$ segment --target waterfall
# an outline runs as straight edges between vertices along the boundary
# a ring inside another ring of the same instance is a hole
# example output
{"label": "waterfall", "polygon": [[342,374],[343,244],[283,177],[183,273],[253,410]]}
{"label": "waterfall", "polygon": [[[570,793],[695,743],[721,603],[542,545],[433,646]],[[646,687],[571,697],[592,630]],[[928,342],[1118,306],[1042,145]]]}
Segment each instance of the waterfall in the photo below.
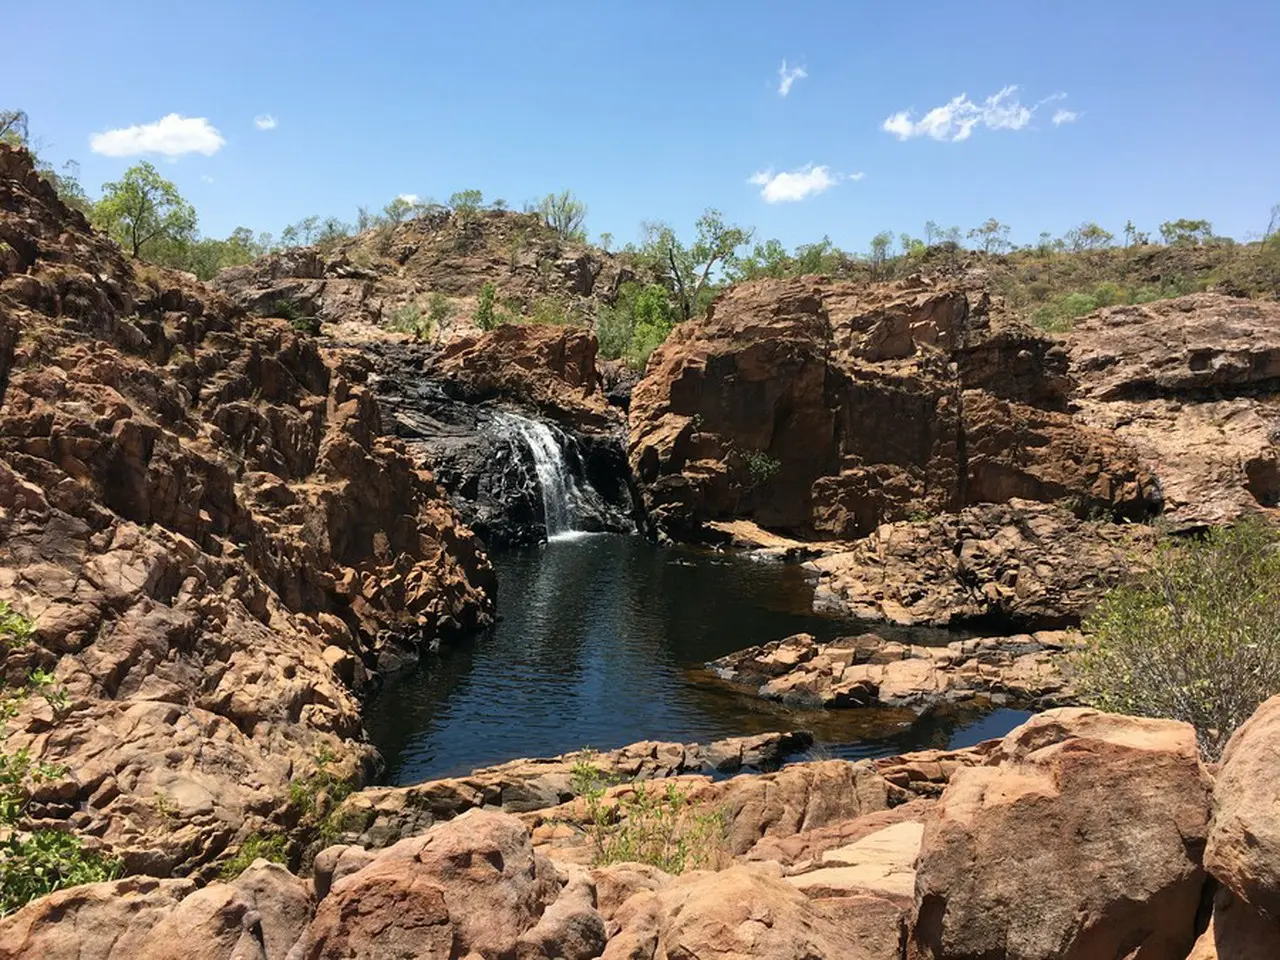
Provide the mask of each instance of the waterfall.
{"label": "waterfall", "polygon": [[547,539],[576,530],[583,500],[582,494],[565,458],[562,447],[555,433],[546,423],[530,419],[514,413],[504,411],[495,413],[495,420],[505,425],[527,448],[533,460],[537,481],[543,500]]}

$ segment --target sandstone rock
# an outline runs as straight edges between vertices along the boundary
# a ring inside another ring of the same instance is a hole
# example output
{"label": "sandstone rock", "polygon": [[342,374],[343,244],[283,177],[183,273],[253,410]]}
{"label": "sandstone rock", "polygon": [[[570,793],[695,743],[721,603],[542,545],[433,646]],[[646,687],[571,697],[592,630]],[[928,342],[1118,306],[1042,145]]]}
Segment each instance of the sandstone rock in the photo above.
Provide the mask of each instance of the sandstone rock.
{"label": "sandstone rock", "polygon": [[521,935],[518,944],[518,957],[522,960],[592,960],[600,956],[606,945],[607,937],[604,919],[596,909],[596,896],[593,878],[580,869],[576,874],[572,874],[556,899],[544,912],[534,927]]}
{"label": "sandstone rock", "polygon": [[197,891],[186,897],[150,930],[139,946],[135,956],[140,960],[225,960],[242,957],[246,960],[271,960],[284,954],[267,955],[261,915],[231,885],[216,883]]}
{"label": "sandstone rock", "polygon": [[321,901],[312,924],[296,949],[296,956],[308,960],[394,956],[454,958],[472,953],[483,957],[516,956],[521,935],[533,928],[560,890],[552,865],[534,853],[525,827],[509,815],[473,810],[423,835],[396,844],[363,869],[334,884],[328,896]]}
{"label": "sandstone rock", "polygon": [[1199,861],[1207,829],[1209,778],[1200,765],[1192,727],[1172,721],[1141,720],[1080,709],[1061,709],[1041,714],[1007,736],[987,766],[962,768],[954,775],[926,824],[917,872],[915,946],[923,957],[1079,960],[1125,956],[1179,960],[1191,948],[1204,874]]}
{"label": "sandstone rock", "polygon": [[195,887],[190,880],[160,880],[144,877],[130,877],[117,881],[73,887],[37,900],[10,916],[0,920],[0,959],[13,960],[133,960],[151,932]]}
{"label": "sandstone rock", "polygon": [[366,360],[321,346],[282,320],[251,319],[186,275],[135,264],[57,199],[24,152],[0,146],[0,235],[22,257],[0,279],[1,351],[7,379],[0,416],[0,596],[36,623],[31,644],[0,654],[0,673],[13,680],[37,667],[53,672],[70,700],[65,717],[42,717],[39,704],[27,704],[8,743],[40,760],[69,767],[69,795],[40,812],[48,819],[69,820],[140,871],[210,873],[209,863],[266,820],[286,820],[287,782],[313,772],[317,755],[333,755],[330,772],[359,781],[373,769],[372,751],[363,740],[357,695],[376,669],[412,657],[415,647],[488,621],[493,573],[480,544],[398,442],[382,438]]}
{"label": "sandstone rock", "polygon": [[1081,521],[1061,507],[1015,499],[1006,504],[980,506],[925,521],[887,524],[846,552],[828,555],[809,563],[819,577],[814,604],[868,621],[879,619],[906,625],[957,626],[976,621],[1019,629],[1049,629],[1076,624],[1111,586],[1130,575],[1140,546],[1153,538],[1147,527],[1125,527]]}
{"label": "sandstone rock", "polygon": [[[347,837],[365,847],[383,847],[479,806],[517,813],[554,808],[574,798],[573,767],[585,758],[580,752],[547,759],[522,759],[474,771],[466,777],[429,781],[412,786],[368,788],[350,796],[335,814],[335,821],[346,826]],[[705,745],[646,741],[590,755],[589,762],[608,778],[623,781],[661,779],[702,772],[733,772],[743,769],[772,769],[786,756],[810,745],[813,739],[804,733],[773,733],[718,741]]]}
{"label": "sandstone rock", "polygon": [[781,838],[884,809],[899,798],[890,784],[877,774],[869,763],[830,760],[788,766],[770,774],[740,776],[707,785],[692,794],[692,800],[720,809],[726,825],[726,842],[732,855],[743,855],[766,837]]}
{"label": "sandstone rock", "polygon": [[1228,890],[1219,890],[1215,897],[1213,913],[1208,927],[1198,939],[1186,960],[1272,960],[1280,951],[1280,922],[1261,915],[1249,904],[1236,898]]}
{"label": "sandstone rock", "polygon": [[309,883],[291,874],[284,866],[259,859],[231,883],[240,899],[244,900],[258,915],[264,953],[267,960],[284,959],[310,923],[315,907]]}
{"label": "sandstone rock", "polygon": [[1214,810],[1205,857],[1206,868],[1241,899],[1271,917],[1280,920],[1280,781],[1277,777],[1280,761],[1280,695],[1263,703],[1248,721],[1233,734],[1224,753],[1213,794]]}
{"label": "sandstone rock", "polygon": [[1197,294],[1167,301],[1106,309],[1077,322],[1064,341],[1079,388],[1076,398],[1081,420],[1113,433],[1134,448],[1144,466],[1158,476],[1168,515],[1176,525],[1225,524],[1243,513],[1280,506],[1280,388],[1280,305],[1213,294]]}
{"label": "sandstone rock", "polygon": [[1078,423],[1067,411],[1066,354],[1047,337],[1016,325],[992,323],[986,296],[961,282],[912,279],[869,287],[809,278],[738,283],[713,304],[705,317],[681,324],[654,356],[632,396],[630,459],[648,508],[659,530],[676,539],[700,536],[704,522],[748,517],[761,525],[829,539],[864,536],[880,525],[919,512],[939,513],[986,501],[1019,497],[1050,501],[1071,498],[1081,509],[1143,517],[1159,507],[1159,490],[1132,451],[1107,432]]}
{"label": "sandstone rock", "polygon": [[870,911],[829,911],[798,892],[767,867],[738,865],[717,873],[696,872],[684,875],[656,893],[644,893],[630,899],[620,914],[621,929],[604,951],[604,960],[639,957],[723,958],[727,960],[767,957],[777,960],[810,960],[814,958],[847,958],[853,960],[893,960],[900,955],[895,930],[891,952],[886,951],[881,929],[882,916]]}
{"label": "sandstone rock", "polygon": [[811,898],[867,895],[881,898],[907,906],[913,903],[917,860],[925,827],[919,821],[904,821],[879,830],[849,844],[823,852],[815,869],[788,876],[788,882]]}
{"label": "sandstone rock", "polygon": [[871,633],[820,643],[804,633],[731,654],[707,665],[720,677],[735,682],[758,686],[760,696],[802,706],[834,708],[875,706],[892,707],[908,706],[922,713],[941,703],[952,703],[983,697],[991,700],[1043,707],[1066,703],[1072,695],[1057,663],[1069,635],[1043,633],[1032,635],[955,641],[942,648],[888,642]]}
{"label": "sandstone rock", "polygon": [[788,874],[802,872],[820,861],[824,853],[856,843],[866,837],[902,823],[922,823],[932,812],[933,800],[925,798],[916,798],[885,810],[877,811],[800,832],[787,837],[765,837],[745,853],[744,858],[750,861],[773,861],[782,865]]}

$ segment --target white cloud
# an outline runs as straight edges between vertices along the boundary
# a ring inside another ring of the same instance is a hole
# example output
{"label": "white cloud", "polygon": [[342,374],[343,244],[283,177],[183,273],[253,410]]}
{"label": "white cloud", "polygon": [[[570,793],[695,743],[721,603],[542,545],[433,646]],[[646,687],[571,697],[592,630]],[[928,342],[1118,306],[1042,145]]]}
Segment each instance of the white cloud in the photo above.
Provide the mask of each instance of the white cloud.
{"label": "white cloud", "polygon": [[780,81],[778,89],[778,94],[783,97],[787,96],[796,80],[807,78],[807,73],[803,67],[788,68],[786,60],[784,59],[779,70],[779,75]]}
{"label": "white cloud", "polygon": [[819,194],[836,185],[843,180],[860,181],[865,174],[859,173],[845,175],[834,172],[826,165],[808,164],[795,170],[775,173],[771,170],[754,173],[747,182],[761,187],[761,196],[767,203],[790,202],[800,201]]}
{"label": "white cloud", "polygon": [[398,195],[397,199],[401,200],[409,204],[413,205],[418,203],[420,199],[419,195],[411,193],[405,193]]}
{"label": "white cloud", "polygon": [[213,184],[215,181],[213,177],[209,175],[205,174],[200,177],[201,181],[207,184]]}
{"label": "white cloud", "polygon": [[226,142],[217,129],[205,118],[186,118],[172,112],[157,122],[104,131],[90,135],[90,147],[93,152],[112,157],[124,157],[150,153],[157,153],[172,159],[188,153],[201,153],[207,156],[216,153]]}
{"label": "white cloud", "polygon": [[[904,141],[915,137],[926,136],[942,141],[958,142],[969,138],[976,127],[982,126],[992,130],[1021,130],[1028,126],[1039,108],[1049,102],[1065,98],[1066,94],[1056,93],[1030,106],[1024,105],[1017,96],[1018,87],[1010,84],[980,103],[974,103],[963,93],[942,106],[931,109],[918,120],[913,119],[913,110],[904,110],[893,114],[882,123],[882,129]],[[1060,115],[1071,111],[1059,111]]]}
{"label": "white cloud", "polygon": [[265,131],[275,129],[278,125],[278,121],[273,115],[268,113],[268,114],[259,115],[254,118],[254,123],[257,129]]}
{"label": "white cloud", "polygon": [[1053,125],[1058,126],[1063,124],[1072,123],[1078,120],[1080,116],[1079,112],[1065,109],[1059,109],[1054,114],[1052,118]]}

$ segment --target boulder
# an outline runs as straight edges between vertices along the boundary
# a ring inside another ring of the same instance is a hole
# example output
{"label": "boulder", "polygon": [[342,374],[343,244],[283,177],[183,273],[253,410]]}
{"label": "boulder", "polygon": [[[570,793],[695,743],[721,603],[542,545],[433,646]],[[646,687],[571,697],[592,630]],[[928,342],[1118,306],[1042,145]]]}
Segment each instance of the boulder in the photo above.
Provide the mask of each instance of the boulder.
{"label": "boulder", "polygon": [[1196,915],[1205,879],[1201,858],[1207,830],[1210,781],[1199,760],[1193,728],[1174,721],[1137,719],[1076,708],[1045,712],[1009,734],[984,766],[964,767],[955,773],[926,823],[917,869],[914,947],[922,957],[951,960],[1098,960],[1134,955],[1149,960],[1182,960],[1195,939]]}
{"label": "boulder", "polygon": [[1231,737],[1222,759],[1213,794],[1214,809],[1204,863],[1211,874],[1252,907],[1280,921],[1280,776],[1280,695],[1265,701]]}
{"label": "boulder", "polygon": [[[534,928],[561,890],[557,875],[549,861],[534,853],[527,830],[511,815],[473,810],[420,836],[396,843],[360,870],[334,883],[294,953],[300,960],[400,956],[452,958],[473,954],[486,957],[516,956],[523,935]],[[563,928],[582,942],[583,927],[563,917]],[[535,936],[524,944],[546,944],[545,938]]]}
{"label": "boulder", "polygon": [[1208,927],[1197,940],[1186,960],[1273,960],[1280,952],[1280,922],[1261,914],[1249,904],[1236,898],[1229,890],[1220,889],[1215,896],[1212,915]]}
{"label": "boulder", "polygon": [[618,914],[620,929],[603,953],[603,960],[630,960],[641,957],[721,958],[728,960],[769,957],[773,960],[807,960],[838,957],[844,960],[896,960],[900,956],[899,930],[883,930],[885,915],[865,908],[852,910],[838,900],[834,909],[809,899],[788,884],[774,870],[762,865],[738,865],[716,873],[696,872],[679,877],[659,891],[634,895]]}
{"label": "boulder", "polygon": [[129,877],[122,880],[71,887],[35,901],[0,921],[0,959],[11,960],[134,960],[152,932],[196,886],[189,880],[159,880],[147,877]]}

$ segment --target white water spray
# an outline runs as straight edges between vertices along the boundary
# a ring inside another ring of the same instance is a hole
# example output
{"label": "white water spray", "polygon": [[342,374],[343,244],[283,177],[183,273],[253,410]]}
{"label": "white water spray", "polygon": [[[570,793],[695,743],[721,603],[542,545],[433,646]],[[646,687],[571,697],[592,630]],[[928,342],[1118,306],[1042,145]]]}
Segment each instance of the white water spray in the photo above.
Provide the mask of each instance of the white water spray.
{"label": "white water spray", "polygon": [[583,496],[565,458],[560,442],[549,425],[506,411],[495,413],[495,420],[505,425],[531,453],[543,502],[547,539],[560,538],[576,531],[580,518]]}

